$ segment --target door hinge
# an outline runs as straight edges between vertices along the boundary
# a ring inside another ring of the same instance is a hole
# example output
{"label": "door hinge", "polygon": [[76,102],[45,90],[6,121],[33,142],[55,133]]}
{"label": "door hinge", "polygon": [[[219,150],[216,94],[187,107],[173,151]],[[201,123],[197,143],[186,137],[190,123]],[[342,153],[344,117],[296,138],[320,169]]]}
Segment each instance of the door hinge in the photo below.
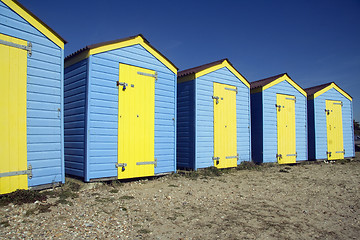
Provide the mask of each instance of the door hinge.
{"label": "door hinge", "polygon": [[238,91],[237,87],[236,86],[234,90],[234,88],[229,88],[225,87],[225,90],[235,91],[237,95]]}
{"label": "door hinge", "polygon": [[146,73],[142,72],[137,72],[137,74],[145,76],[154,77],[156,82],[158,79],[158,74],[156,71],[155,74]]}
{"label": "door hinge", "polygon": [[154,167],[157,167],[157,158],[155,158],[154,161],[149,161],[141,162],[137,162],[136,165],[154,165]]}
{"label": "door hinge", "polygon": [[0,173],[0,178],[3,177],[8,177],[22,175],[28,175],[28,178],[31,179],[32,179],[33,175],[32,174],[32,168],[31,164],[29,164],[27,170],[19,171],[8,172]]}
{"label": "door hinge", "polygon": [[339,105],[343,106],[343,103],[341,102],[339,103],[332,103],[335,105]]}
{"label": "door hinge", "polygon": [[11,42],[3,40],[0,40],[0,44],[2,44],[8,46],[17,48],[22,49],[27,51],[29,56],[32,56],[32,44],[31,42],[27,42],[27,46],[19,44],[18,44]]}
{"label": "door hinge", "polygon": [[219,102],[219,97],[217,96],[212,96],[212,99],[216,99],[216,104],[220,103]]}
{"label": "door hinge", "polygon": [[235,155],[237,156],[226,156],[225,159],[232,159],[236,158],[238,161],[239,157],[239,154]]}
{"label": "door hinge", "polygon": [[296,96],[293,97],[295,98],[284,98],[287,100],[291,100],[295,101],[296,104]]}

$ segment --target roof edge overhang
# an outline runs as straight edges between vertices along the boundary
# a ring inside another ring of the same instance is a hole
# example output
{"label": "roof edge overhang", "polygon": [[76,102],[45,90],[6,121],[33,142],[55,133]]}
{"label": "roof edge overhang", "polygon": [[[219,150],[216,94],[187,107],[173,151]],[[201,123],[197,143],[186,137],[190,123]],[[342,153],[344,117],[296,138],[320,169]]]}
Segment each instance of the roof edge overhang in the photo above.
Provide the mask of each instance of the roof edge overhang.
{"label": "roof edge overhang", "polygon": [[74,64],[91,56],[96,54],[126,47],[138,44],[145,48],[146,50],[161,62],[173,72],[177,75],[178,68],[163,55],[157,50],[140,34],[135,36],[134,36],[116,40],[90,45],[82,49],[81,49],[65,58],[65,67],[68,67]]}
{"label": "roof edge overhang", "polygon": [[16,13],[43,34],[58,46],[62,49],[64,49],[64,46],[67,42],[57,33],[53,30],[36,16],[30,11],[22,5],[22,4],[15,0],[1,0],[2,2]]}
{"label": "roof edge overhang", "polygon": [[286,81],[296,89],[302,94],[306,97],[307,97],[307,95],[306,91],[293,81],[287,73],[284,73],[284,74],[280,76],[266,85],[251,89],[251,94],[261,92],[281,82]]}
{"label": "roof edge overhang", "polygon": [[189,81],[193,80],[200,77],[225,67],[235,75],[242,83],[249,88],[250,88],[250,84],[247,79],[240,74],[232,65],[228,59],[225,59],[221,61],[218,61],[219,63],[215,65],[210,66],[197,72],[196,71],[185,75],[183,76],[178,77],[178,83]]}
{"label": "roof edge overhang", "polygon": [[333,82],[329,85],[309,96],[308,95],[308,99],[312,100],[319,96],[328,91],[331,89],[335,89],[336,90],[345,97],[351,101],[353,100],[352,97],[343,90]]}

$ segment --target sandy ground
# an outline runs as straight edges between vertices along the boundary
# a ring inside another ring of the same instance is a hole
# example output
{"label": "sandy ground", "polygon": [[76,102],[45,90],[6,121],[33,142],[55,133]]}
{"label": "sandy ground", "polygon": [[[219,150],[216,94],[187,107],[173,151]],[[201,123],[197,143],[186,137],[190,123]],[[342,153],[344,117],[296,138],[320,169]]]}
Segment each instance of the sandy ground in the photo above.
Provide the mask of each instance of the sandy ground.
{"label": "sandy ground", "polygon": [[[62,202],[59,197],[49,197],[48,200],[20,205],[11,204],[0,207],[0,238],[7,239],[25,238],[30,239],[235,239],[360,239],[360,157],[358,152],[354,161],[339,161],[335,163],[326,163],[300,164],[292,166],[280,166],[275,164],[243,170],[235,169],[217,172],[177,174],[156,178],[125,182],[81,184],[81,189]],[[69,182],[79,182],[68,178]],[[54,192],[63,191],[55,188]]]}

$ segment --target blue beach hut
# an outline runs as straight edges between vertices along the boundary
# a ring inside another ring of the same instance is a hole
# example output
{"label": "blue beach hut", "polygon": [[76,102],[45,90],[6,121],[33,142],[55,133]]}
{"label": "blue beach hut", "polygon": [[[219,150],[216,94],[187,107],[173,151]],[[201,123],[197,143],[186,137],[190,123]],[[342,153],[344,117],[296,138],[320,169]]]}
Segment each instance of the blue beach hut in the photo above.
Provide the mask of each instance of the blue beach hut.
{"label": "blue beach hut", "polygon": [[252,160],[257,163],[270,162],[276,162],[283,164],[296,163],[296,161],[308,159],[307,146],[307,95],[305,91],[291,79],[287,73],[283,73],[272,77],[253,82],[251,82],[251,106],[252,138]]}
{"label": "blue beach hut", "polygon": [[0,87],[0,194],[8,193],[18,189],[43,188],[56,185],[65,181],[63,154],[63,69],[65,40],[17,1],[7,0],[0,0]]}
{"label": "blue beach hut", "polygon": [[342,159],[355,156],[354,142],[353,115],[352,97],[340,88],[339,86],[332,82],[305,89],[308,96],[308,130],[309,152],[309,160],[322,159],[333,160]]}
{"label": "blue beach hut", "polygon": [[177,97],[178,101],[177,112],[177,164],[178,168],[191,169],[196,169],[214,166],[218,168],[224,168],[235,167],[243,161],[250,161],[251,157],[250,134],[250,84],[231,64],[229,60],[225,59],[182,71],[178,73],[178,88]]}
{"label": "blue beach hut", "polygon": [[65,58],[65,167],[66,173],[83,178],[86,182],[104,179],[121,179],[142,177],[170,173],[176,171],[176,84],[177,68],[141,35],[130,37],[88,46]]}

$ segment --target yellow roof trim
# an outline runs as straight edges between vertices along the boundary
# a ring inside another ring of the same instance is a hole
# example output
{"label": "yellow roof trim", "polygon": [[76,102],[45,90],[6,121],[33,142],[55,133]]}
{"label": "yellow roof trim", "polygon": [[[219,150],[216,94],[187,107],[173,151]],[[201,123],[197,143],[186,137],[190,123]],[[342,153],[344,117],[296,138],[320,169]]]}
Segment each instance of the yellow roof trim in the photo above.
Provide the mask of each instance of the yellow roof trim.
{"label": "yellow roof trim", "polygon": [[286,74],[284,74],[284,75],[273,81],[262,87],[261,91],[263,91],[283,81],[287,81],[290,84],[301,93],[306,97],[307,97],[307,93],[298,85]]}
{"label": "yellow roof trim", "polygon": [[145,40],[140,36],[135,37],[135,38],[124,41],[109,44],[90,49],[86,50],[75,56],[66,61],[65,62],[65,67],[71,66],[72,65],[82,60],[87,58],[92,55],[104,52],[122,48],[138,44],[145,48],[148,51],[156,58],[161,62],[173,72],[177,75],[177,70],[171,63],[155,50],[145,42]]}
{"label": "yellow roof trim", "polygon": [[249,88],[250,88],[250,85],[248,81],[240,74],[239,73],[227,60],[225,60],[220,64],[216,65],[203,70],[196,73],[195,74],[195,78],[198,78],[211,72],[215,71],[224,67],[228,68],[235,76]]}
{"label": "yellow roof trim", "polygon": [[64,41],[54,34],[53,31],[46,26],[42,23],[40,22],[25,10],[15,2],[11,0],[1,0],[1,1],[23,18],[53,42],[62,49],[64,49]]}
{"label": "yellow roof trim", "polygon": [[351,101],[352,101],[352,97],[345,92],[336,85],[337,84],[331,83],[330,85],[326,87],[315,93],[311,99],[313,99],[319,96],[324,93],[333,88],[343,95],[344,96]]}

